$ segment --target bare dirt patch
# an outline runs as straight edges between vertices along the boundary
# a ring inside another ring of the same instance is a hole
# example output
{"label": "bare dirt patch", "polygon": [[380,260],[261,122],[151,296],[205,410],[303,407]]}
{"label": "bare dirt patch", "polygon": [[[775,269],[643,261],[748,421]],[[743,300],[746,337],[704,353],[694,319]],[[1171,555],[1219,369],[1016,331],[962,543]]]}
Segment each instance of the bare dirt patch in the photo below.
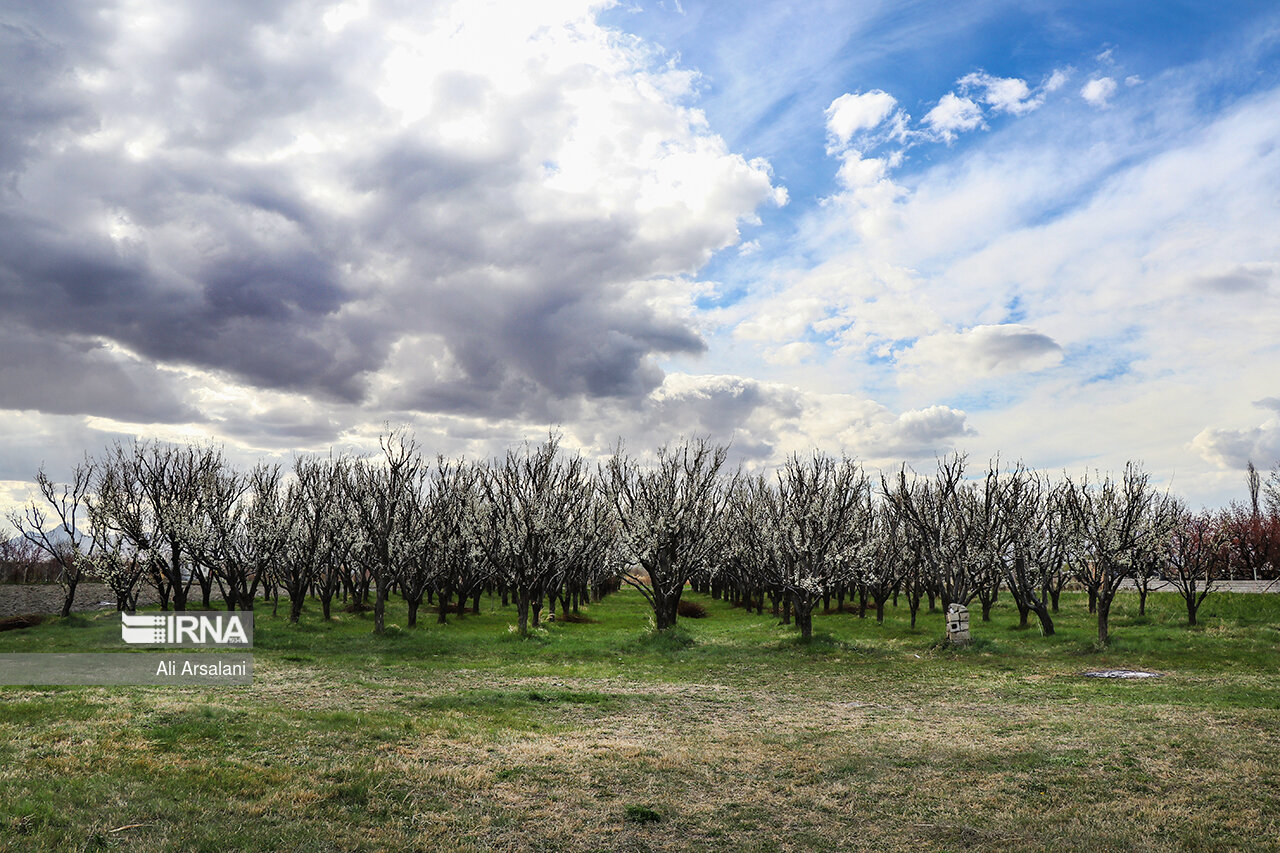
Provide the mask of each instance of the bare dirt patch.
{"label": "bare dirt patch", "polygon": [[[0,619],[27,614],[55,614],[61,611],[63,600],[63,590],[58,584],[2,584],[0,588]],[[76,613],[115,608],[115,596],[105,584],[90,582],[78,585],[73,609]],[[153,590],[143,589],[139,596],[139,605],[154,604],[158,600]]]}

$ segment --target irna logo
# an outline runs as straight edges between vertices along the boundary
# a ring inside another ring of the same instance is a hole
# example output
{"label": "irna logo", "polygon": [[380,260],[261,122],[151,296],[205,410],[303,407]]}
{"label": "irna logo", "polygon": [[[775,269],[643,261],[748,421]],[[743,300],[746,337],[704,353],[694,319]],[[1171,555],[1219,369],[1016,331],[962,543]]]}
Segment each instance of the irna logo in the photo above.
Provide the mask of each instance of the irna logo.
{"label": "irna logo", "polygon": [[252,647],[253,617],[252,612],[187,612],[183,613],[134,614],[122,613],[122,638],[125,643],[156,646],[203,647],[221,647],[230,646],[242,648]]}

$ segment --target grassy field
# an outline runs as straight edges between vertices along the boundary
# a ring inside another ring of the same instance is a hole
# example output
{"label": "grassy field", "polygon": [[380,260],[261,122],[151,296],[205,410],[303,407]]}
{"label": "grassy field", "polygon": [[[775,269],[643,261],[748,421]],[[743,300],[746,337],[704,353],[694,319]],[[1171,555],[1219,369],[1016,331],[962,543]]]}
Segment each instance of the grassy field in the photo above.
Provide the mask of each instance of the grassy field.
{"label": "grassy field", "polygon": [[[368,615],[346,615],[327,625],[310,609],[297,627],[258,611],[254,685],[240,688],[0,688],[0,850],[742,850],[1280,850],[1280,595],[1211,595],[1198,629],[1188,629],[1175,595],[1154,595],[1146,618],[1136,618],[1136,597],[1121,595],[1113,616],[1114,646],[1098,654],[1082,598],[1065,596],[1056,638],[1012,629],[1017,614],[998,607],[991,623],[974,622],[975,645],[963,652],[940,648],[941,614],[926,614],[915,632],[892,608],[883,626],[851,614],[818,615],[815,642],[801,646],[787,627],[698,596],[711,613],[669,637],[650,635],[643,600],[627,591],[589,609],[590,623],[555,623],[526,640],[509,630],[515,614],[484,601],[486,613],[373,637]],[[80,650],[118,637],[118,617],[105,612],[0,635],[0,652]],[[1110,667],[1154,669],[1164,678],[1123,682],[1080,677],[1083,671]],[[389,622],[404,625],[404,609],[392,609]]]}

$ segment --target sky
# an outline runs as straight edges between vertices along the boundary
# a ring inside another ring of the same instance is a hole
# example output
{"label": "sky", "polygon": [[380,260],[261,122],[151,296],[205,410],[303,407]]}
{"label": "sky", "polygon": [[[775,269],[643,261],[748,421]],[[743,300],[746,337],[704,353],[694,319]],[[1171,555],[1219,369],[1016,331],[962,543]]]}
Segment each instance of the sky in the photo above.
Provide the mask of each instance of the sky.
{"label": "sky", "polygon": [[980,469],[995,454],[1053,472],[1116,471],[1131,459],[1196,506],[1242,498],[1247,461],[1269,470],[1280,458],[1280,16],[1273,2],[802,2],[294,0],[0,0],[0,508],[24,499],[37,466],[57,477],[116,439],[216,442],[240,462],[336,449],[369,450],[385,424],[410,424],[427,452],[485,458],[558,428],[567,447],[606,455],[619,439],[638,452],[693,434],[731,443],[734,460],[755,470],[812,448],[859,457],[871,468],[931,467],[937,455],[964,451]]}

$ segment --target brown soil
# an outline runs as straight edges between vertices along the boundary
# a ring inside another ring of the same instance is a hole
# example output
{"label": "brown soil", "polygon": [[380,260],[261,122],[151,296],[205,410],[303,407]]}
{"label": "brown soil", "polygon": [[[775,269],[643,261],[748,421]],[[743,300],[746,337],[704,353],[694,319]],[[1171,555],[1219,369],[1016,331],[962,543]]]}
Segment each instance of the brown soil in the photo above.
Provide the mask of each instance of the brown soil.
{"label": "brown soil", "polygon": [[[56,614],[60,612],[63,600],[63,589],[57,584],[1,584],[0,589],[0,619],[25,614]],[[115,597],[107,586],[101,583],[86,582],[78,584],[73,611],[90,611],[115,608]],[[155,603],[157,599],[154,590],[145,587],[140,593],[138,603],[142,605]]]}

